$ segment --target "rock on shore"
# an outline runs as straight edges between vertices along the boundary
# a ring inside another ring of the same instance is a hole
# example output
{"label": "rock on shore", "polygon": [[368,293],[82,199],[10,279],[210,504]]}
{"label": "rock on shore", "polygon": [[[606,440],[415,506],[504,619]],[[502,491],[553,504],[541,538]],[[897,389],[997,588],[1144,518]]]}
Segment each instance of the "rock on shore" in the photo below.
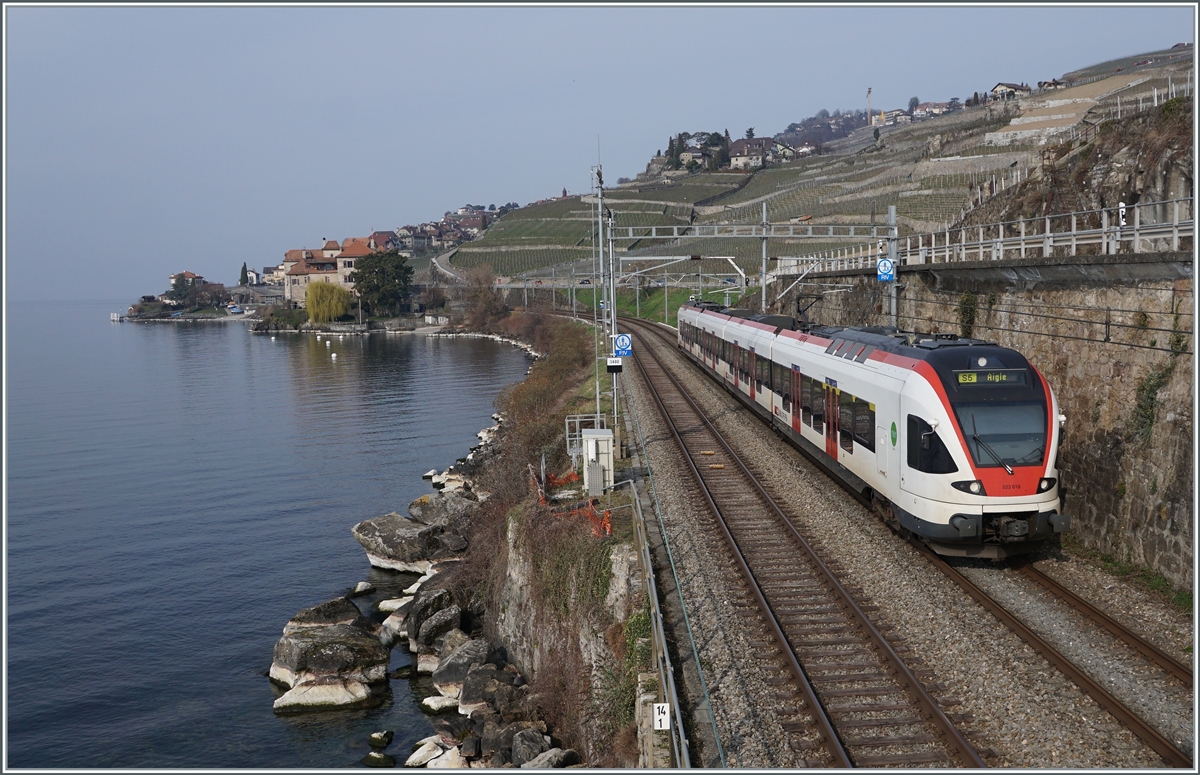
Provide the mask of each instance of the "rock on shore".
{"label": "rock on shore", "polygon": [[271,680],[290,689],[273,703],[277,711],[369,706],[380,698],[370,685],[384,682],[390,657],[388,648],[381,642],[381,628],[360,614],[354,604],[343,597],[301,611],[285,625],[283,635],[275,646],[269,676]]}
{"label": "rock on shore", "polygon": [[456,557],[468,546],[457,526],[459,520],[478,504],[478,498],[467,489],[455,489],[421,497],[408,504],[409,517],[396,512],[360,522],[352,527],[352,535],[366,551],[369,562],[375,567],[426,574],[434,560]]}

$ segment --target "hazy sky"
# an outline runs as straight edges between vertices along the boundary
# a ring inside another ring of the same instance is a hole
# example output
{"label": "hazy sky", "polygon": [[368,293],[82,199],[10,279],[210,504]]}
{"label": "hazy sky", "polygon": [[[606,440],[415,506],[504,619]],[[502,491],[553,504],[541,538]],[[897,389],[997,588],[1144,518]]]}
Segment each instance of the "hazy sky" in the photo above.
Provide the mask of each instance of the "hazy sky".
{"label": "hazy sky", "polygon": [[243,261],[256,268],[280,262],[284,250],[439,218],[462,204],[520,203],[589,188],[589,170],[600,158],[608,181],[637,174],[673,132],[688,131],[773,134],[821,109],[864,109],[867,86],[875,109],[905,108],[910,97],[940,101],[988,89],[998,81],[1035,83],[1096,62],[1195,40],[1192,6],[1068,7],[257,7],[62,7],[5,5],[5,293],[13,299],[131,299],[167,289],[168,275],[185,269],[234,284]]}

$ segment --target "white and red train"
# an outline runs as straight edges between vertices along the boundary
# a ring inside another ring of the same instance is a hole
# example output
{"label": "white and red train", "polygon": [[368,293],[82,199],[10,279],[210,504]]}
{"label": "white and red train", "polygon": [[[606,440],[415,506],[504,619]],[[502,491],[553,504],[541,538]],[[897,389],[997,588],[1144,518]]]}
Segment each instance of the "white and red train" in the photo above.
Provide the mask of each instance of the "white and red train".
{"label": "white and red train", "polygon": [[941,554],[998,559],[1030,550],[1071,525],[1061,510],[1057,457],[1063,421],[1055,396],[1042,374],[1018,352],[978,340],[950,336],[906,333],[890,328],[814,327],[784,316],[757,315],[704,302],[690,302],[679,310],[678,345],[709,373],[855,491],[869,498],[882,517],[921,537]]}

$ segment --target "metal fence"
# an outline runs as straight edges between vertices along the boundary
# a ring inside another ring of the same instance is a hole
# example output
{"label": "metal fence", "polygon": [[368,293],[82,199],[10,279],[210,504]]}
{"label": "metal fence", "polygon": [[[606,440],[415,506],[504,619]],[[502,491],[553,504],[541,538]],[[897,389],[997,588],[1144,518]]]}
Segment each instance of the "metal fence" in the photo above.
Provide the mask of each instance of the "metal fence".
{"label": "metal fence", "polygon": [[[1181,242],[1194,234],[1193,198],[1157,201],[975,226],[965,226],[908,236],[898,240],[898,262],[901,266],[972,261],[992,261],[1016,258],[1045,258],[1075,256],[1081,253],[1106,255],[1180,250]],[[793,275],[808,271],[831,271],[872,268],[887,253],[883,239],[873,242],[801,257],[781,258],[773,276]]]}

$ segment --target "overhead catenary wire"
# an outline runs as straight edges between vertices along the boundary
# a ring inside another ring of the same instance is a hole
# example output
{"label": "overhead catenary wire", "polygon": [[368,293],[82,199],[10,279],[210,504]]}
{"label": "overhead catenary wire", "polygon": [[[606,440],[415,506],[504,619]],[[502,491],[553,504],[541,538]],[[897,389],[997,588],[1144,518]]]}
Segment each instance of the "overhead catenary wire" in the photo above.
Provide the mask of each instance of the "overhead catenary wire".
{"label": "overhead catenary wire", "polygon": [[[991,310],[1021,317],[1044,319],[1059,322],[1090,325],[1105,325],[1112,328],[1124,328],[1142,331],[1150,331],[1170,334],[1175,333],[1186,335],[1191,335],[1192,331],[1173,328],[1167,328],[1131,323],[1123,323],[1107,320],[1095,320],[1084,318],[1077,318],[1005,309],[999,307],[995,307]],[[961,303],[931,299],[918,301],[912,303],[925,304],[947,307],[958,307]],[[1160,315],[1185,314],[1181,312],[1176,313],[1164,312],[1132,311],[1120,311],[1127,314],[1137,314],[1141,312],[1147,315],[1156,314]],[[1089,308],[1094,311],[1102,313],[1119,311],[1114,309],[1100,308]],[[981,323],[985,327],[991,327]]]}
{"label": "overhead catenary wire", "polygon": [[[1026,307],[1087,311],[1105,310],[1112,313],[1135,314],[1141,312],[1147,314],[1167,314],[1190,315],[1194,314],[1190,308],[1176,312],[1157,312],[1149,310],[1136,310],[1111,307],[1103,307],[1032,302],[1006,301],[1006,306],[1019,307]],[[1190,296],[1192,292],[1190,288],[1186,289],[1177,289],[1169,287],[1140,286],[1138,290],[1176,293],[1181,295]],[[967,291],[959,292],[930,289],[933,293],[962,296],[973,291]],[[982,294],[975,292],[977,296]],[[997,298],[1001,295],[997,292]]]}
{"label": "overhead catenary wire", "polygon": [[[981,324],[976,324],[978,327],[994,331],[1022,334],[1027,335],[1107,344],[1179,354],[1191,354],[1192,350],[1184,349],[1177,350],[1170,347],[1164,347],[1156,345],[1145,345],[1108,339],[1077,336],[1054,332],[1043,332]],[[960,325],[960,321],[953,321],[924,318],[911,315],[898,314],[898,318],[954,326]],[[1103,325],[1102,321],[1097,323]]]}

